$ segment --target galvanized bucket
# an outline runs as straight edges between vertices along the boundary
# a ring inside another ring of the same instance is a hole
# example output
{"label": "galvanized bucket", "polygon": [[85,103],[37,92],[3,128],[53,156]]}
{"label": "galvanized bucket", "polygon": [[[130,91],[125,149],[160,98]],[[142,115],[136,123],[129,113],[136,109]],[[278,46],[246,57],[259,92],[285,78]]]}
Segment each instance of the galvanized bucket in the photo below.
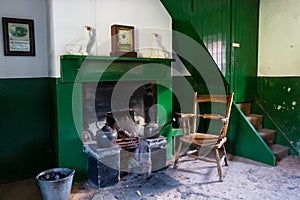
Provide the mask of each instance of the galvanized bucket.
{"label": "galvanized bucket", "polygon": [[75,171],[74,169],[62,168],[54,168],[42,172],[35,177],[38,181],[42,196],[44,200],[69,200],[72,184],[73,178]]}

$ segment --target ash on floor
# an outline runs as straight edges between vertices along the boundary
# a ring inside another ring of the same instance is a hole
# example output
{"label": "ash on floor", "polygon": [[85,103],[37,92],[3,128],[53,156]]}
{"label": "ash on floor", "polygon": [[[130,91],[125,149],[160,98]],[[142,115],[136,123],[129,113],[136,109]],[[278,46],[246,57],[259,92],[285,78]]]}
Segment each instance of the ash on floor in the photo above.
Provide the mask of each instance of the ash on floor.
{"label": "ash on floor", "polygon": [[209,163],[181,158],[178,169],[173,169],[172,166],[164,170],[159,171],[151,175],[146,176],[144,175],[132,174],[122,177],[121,181],[116,185],[96,190],[91,199],[96,200],[124,199],[128,200],[135,199],[147,200],[172,199],[189,199],[193,200],[216,199],[280,199],[300,199],[300,156],[295,157],[290,156],[280,161],[276,167],[266,165],[253,161],[235,156],[231,156],[228,167],[222,166],[224,178],[223,182],[218,182],[218,176],[216,167],[213,163]]}
{"label": "ash on floor", "polygon": [[[222,166],[224,178],[223,182],[219,182],[216,167],[213,163],[192,160],[187,162],[188,158],[180,160],[179,167],[175,170],[170,167],[152,174],[149,176],[134,174],[123,176],[120,182],[113,186],[98,189],[93,185],[88,182],[73,184],[70,200],[111,200],[115,199],[128,200],[164,200],[169,199],[208,200],[220,199],[224,200],[228,199],[232,200],[239,199],[260,199],[281,200],[283,199],[296,200],[300,199],[300,156],[295,157],[290,156],[282,160],[274,167],[236,156],[231,156],[228,163],[228,167]],[[42,199],[36,180],[34,178],[30,179],[6,184],[0,184],[0,200],[20,199],[25,200],[38,200]]]}

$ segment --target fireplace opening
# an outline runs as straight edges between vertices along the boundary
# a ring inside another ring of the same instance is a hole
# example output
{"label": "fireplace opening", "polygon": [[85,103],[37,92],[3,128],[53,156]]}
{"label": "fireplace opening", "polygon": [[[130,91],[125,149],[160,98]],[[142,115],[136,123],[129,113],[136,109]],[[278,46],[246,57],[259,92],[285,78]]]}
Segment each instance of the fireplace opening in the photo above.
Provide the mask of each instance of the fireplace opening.
{"label": "fireplace opening", "polygon": [[[109,81],[105,82],[99,82],[97,83],[93,82],[83,83],[82,89],[83,117],[83,131],[89,130],[91,137],[96,137],[97,131],[107,125],[114,129],[118,129],[127,131],[134,136],[142,136],[144,132],[144,128],[145,124],[149,124],[150,122],[157,123],[157,109],[155,105],[157,104],[157,85],[155,81],[151,82],[147,81],[122,81],[121,83],[116,81]],[[117,90],[116,87],[120,87]]]}

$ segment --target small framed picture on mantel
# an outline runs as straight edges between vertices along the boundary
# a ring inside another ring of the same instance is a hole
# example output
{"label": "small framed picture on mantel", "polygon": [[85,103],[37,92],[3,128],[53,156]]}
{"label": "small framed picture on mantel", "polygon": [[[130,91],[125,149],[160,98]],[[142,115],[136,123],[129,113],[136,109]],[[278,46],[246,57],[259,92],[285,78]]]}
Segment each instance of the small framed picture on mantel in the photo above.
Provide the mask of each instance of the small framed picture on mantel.
{"label": "small framed picture on mantel", "polygon": [[31,19],[24,19],[14,18],[2,17],[3,37],[4,51],[4,55],[7,56],[35,56],[35,47],[34,26],[34,21]]}

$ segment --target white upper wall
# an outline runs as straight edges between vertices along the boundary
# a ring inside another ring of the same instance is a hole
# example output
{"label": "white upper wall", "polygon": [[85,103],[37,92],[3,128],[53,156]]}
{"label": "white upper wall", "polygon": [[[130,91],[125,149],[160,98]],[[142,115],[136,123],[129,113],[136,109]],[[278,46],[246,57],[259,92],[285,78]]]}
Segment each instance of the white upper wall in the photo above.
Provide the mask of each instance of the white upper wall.
{"label": "white upper wall", "polygon": [[[2,26],[0,26],[0,78],[45,77],[55,77],[59,76],[59,56],[65,54],[64,49],[66,44],[74,41],[81,36],[80,28],[85,25],[89,25],[96,29],[96,41],[94,55],[109,55],[110,49],[110,25],[116,23],[132,25],[136,27],[136,46],[138,50],[139,56],[148,56],[149,52],[141,49],[149,46],[151,32],[158,32],[161,36],[162,45],[169,51],[171,48],[171,33],[168,31],[161,31],[165,29],[171,30],[171,19],[159,0],[50,0],[1,0],[0,13],[2,17],[10,17],[34,19],[36,56],[4,56],[3,49],[3,41]],[[260,0],[259,46],[258,71],[258,76],[300,76],[300,69],[299,65],[300,61],[300,0]],[[156,30],[143,29],[151,26]]]}
{"label": "white upper wall", "polygon": [[144,49],[151,46],[151,33],[155,32],[159,34],[162,47],[167,51],[171,50],[172,36],[171,31],[172,27],[171,22],[171,18],[159,0],[61,0],[1,0],[0,7],[0,11],[1,17],[25,18],[34,20],[35,32],[35,40],[36,56],[4,56],[3,49],[3,41],[2,26],[0,26],[0,78],[19,78],[42,77],[60,77],[59,56],[65,54],[65,45],[73,42],[81,36],[81,27],[88,25],[95,29],[96,36],[92,55],[103,55],[108,56],[111,50],[110,43],[110,26],[113,24],[122,24],[134,26],[136,30],[135,35],[136,42],[135,45],[139,57],[149,57],[150,51]]}
{"label": "white upper wall", "polygon": [[[47,42],[45,38],[47,38],[47,34],[46,13],[46,0],[1,0],[0,5],[0,13],[1,17],[21,18],[34,20],[35,38],[35,44],[36,56],[4,56],[3,43],[3,34],[2,25],[0,27],[0,78],[17,78],[40,77],[48,77],[47,54],[48,54],[47,47]],[[2,18],[0,23],[2,24]]]}
{"label": "white upper wall", "polygon": [[51,36],[53,43],[50,48],[51,50],[51,59],[49,62],[51,67],[49,73],[50,77],[56,77],[60,76],[59,60],[59,56],[65,54],[65,45],[73,42],[81,37],[81,28],[86,25],[90,26],[94,29],[96,34],[95,41],[91,55],[109,56],[111,50],[110,35],[111,37],[110,28],[112,24],[121,24],[135,26],[135,47],[139,57],[149,57],[150,53],[149,49],[152,39],[151,34],[154,32],[159,34],[162,48],[170,52],[172,48],[172,37],[171,28],[172,30],[171,18],[159,0],[88,0],[50,0],[49,6],[50,12],[50,16],[52,23],[48,24],[51,30]]}
{"label": "white upper wall", "polygon": [[258,76],[300,76],[300,0],[260,0],[260,12],[259,35],[258,67]]}

